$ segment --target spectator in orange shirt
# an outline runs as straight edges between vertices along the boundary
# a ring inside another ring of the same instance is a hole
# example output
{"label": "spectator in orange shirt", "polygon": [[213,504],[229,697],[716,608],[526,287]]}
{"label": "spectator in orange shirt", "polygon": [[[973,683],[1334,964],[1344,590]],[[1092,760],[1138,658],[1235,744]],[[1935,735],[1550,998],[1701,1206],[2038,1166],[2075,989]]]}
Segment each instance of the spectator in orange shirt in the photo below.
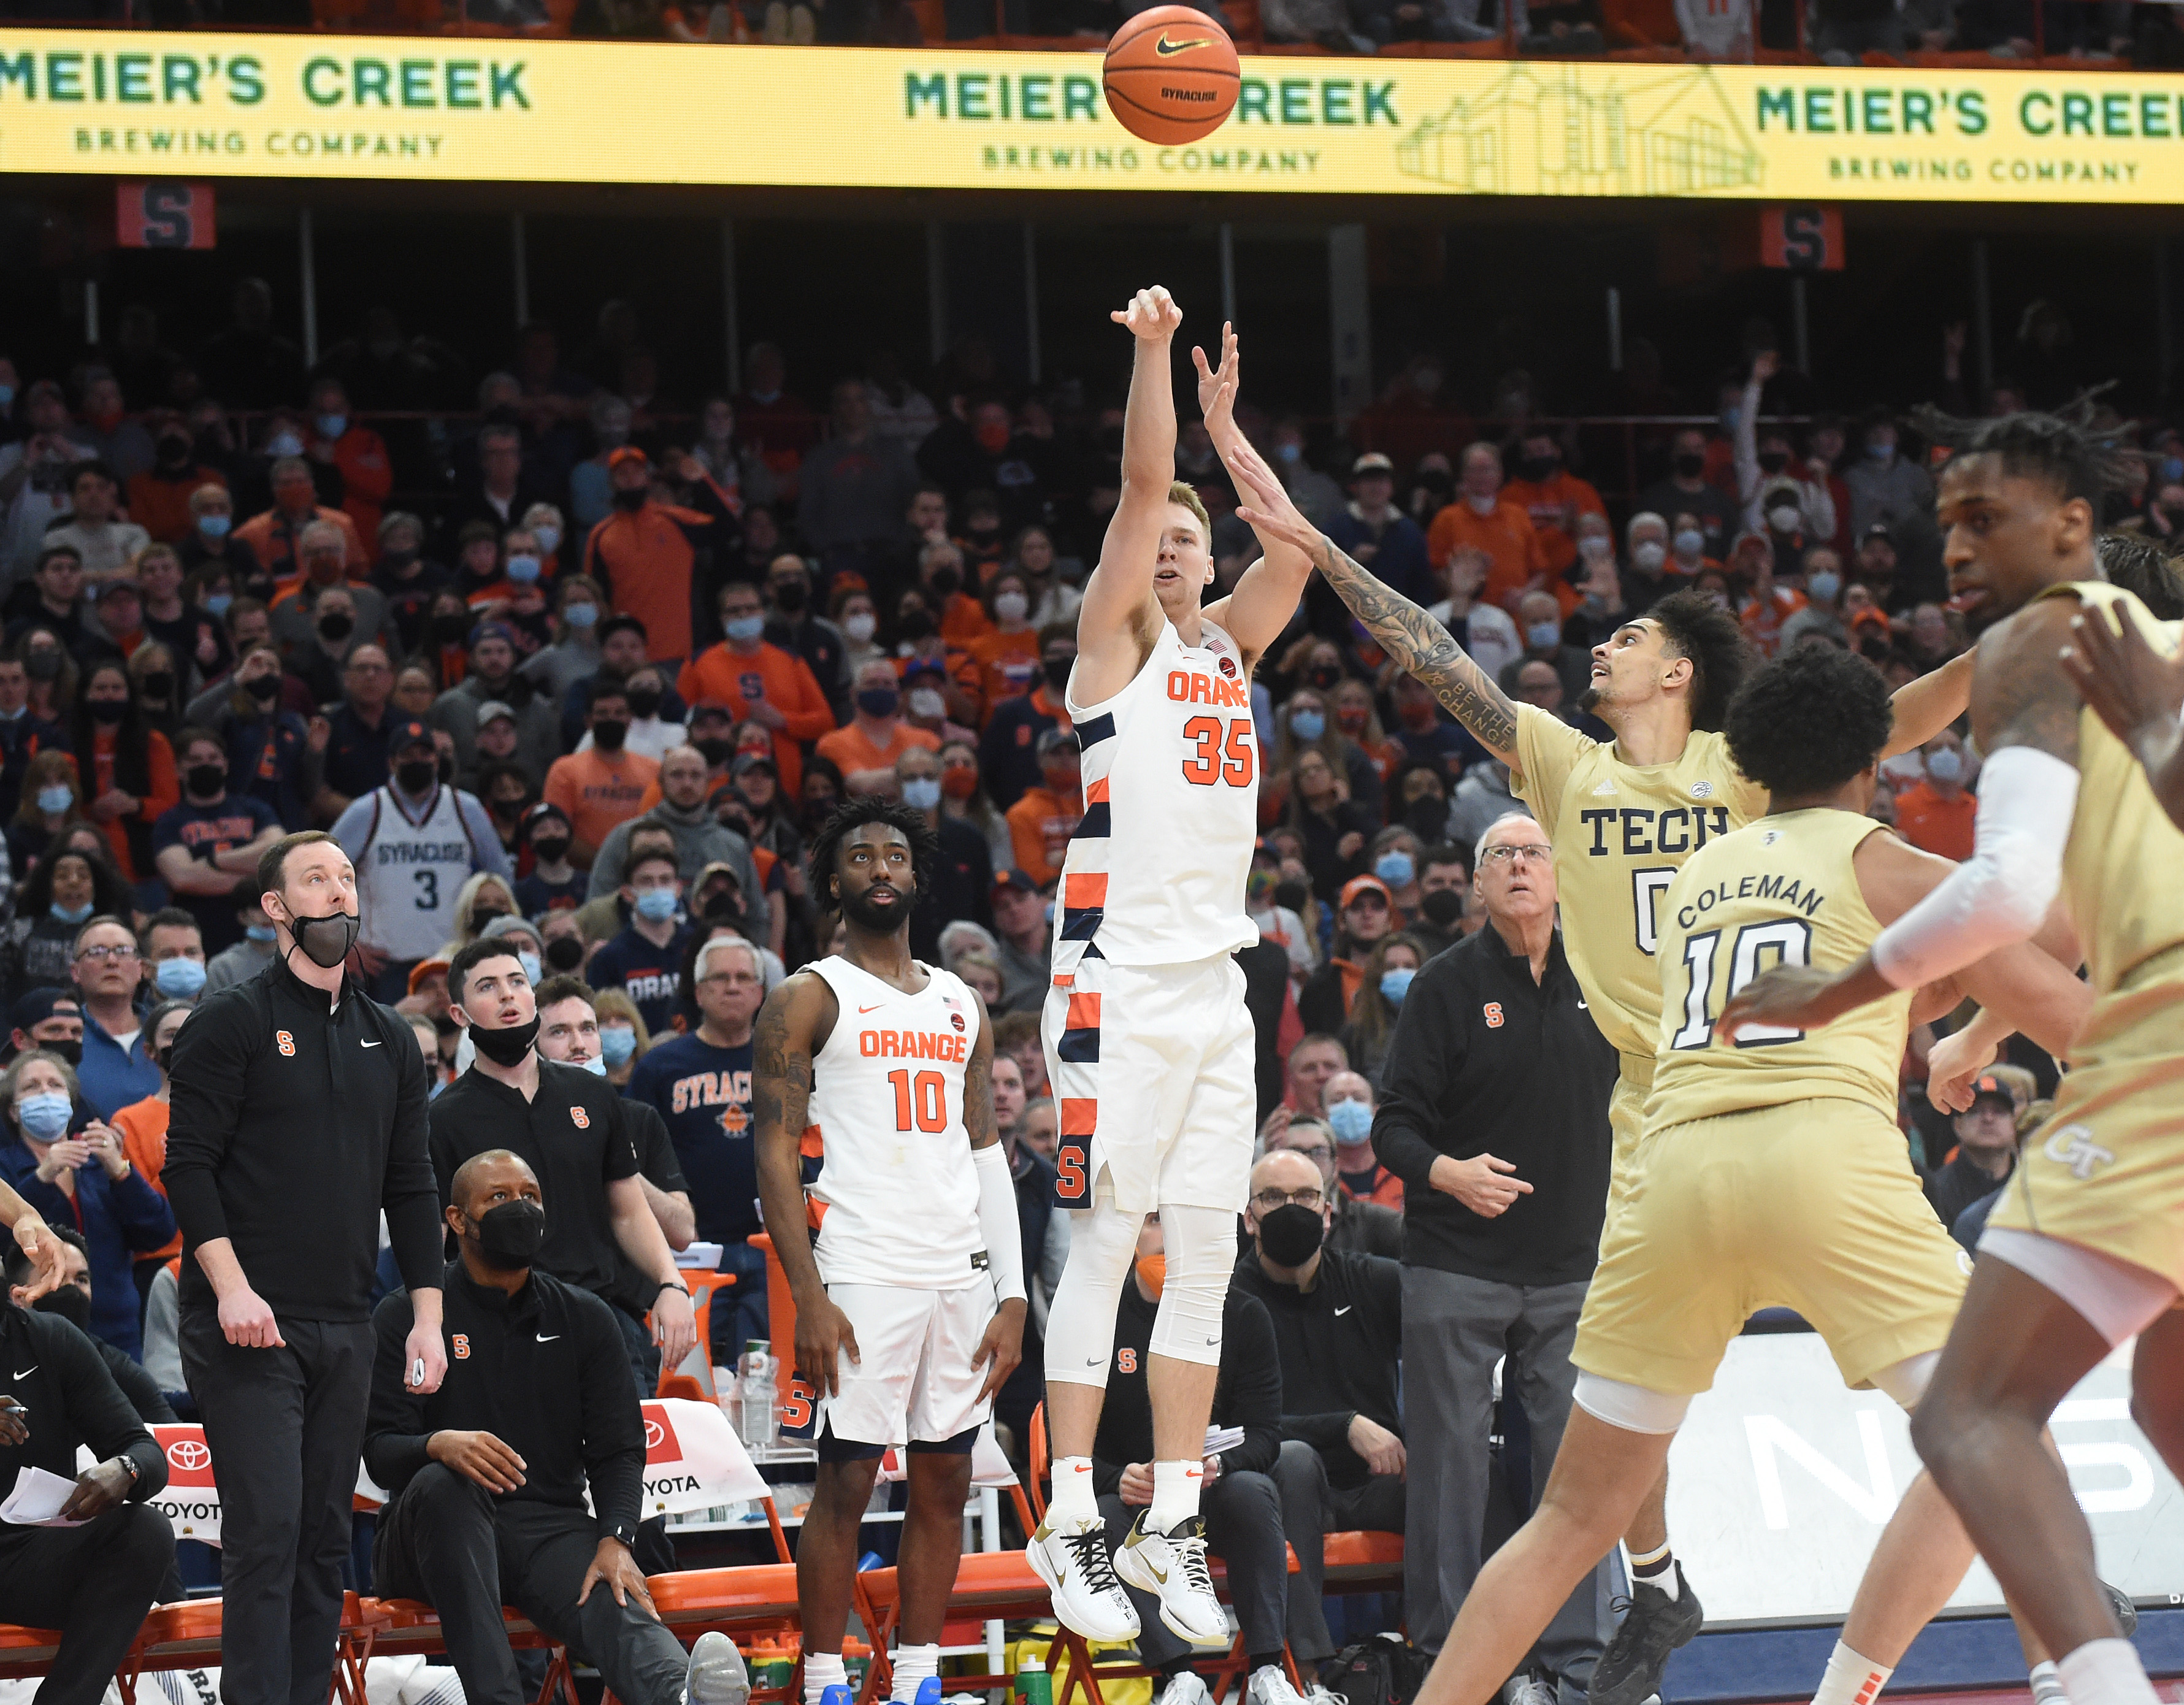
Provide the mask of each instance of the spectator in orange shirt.
{"label": "spectator in orange shirt", "polygon": [[593,683],[587,718],[593,749],[557,758],[547,772],[542,797],[567,816],[573,829],[567,858],[577,866],[589,870],[600,845],[616,825],[638,814],[642,800],[658,772],[658,762],[625,749],[631,713],[627,688],[619,682],[603,676]]}
{"label": "spectator in orange shirt", "polygon": [[1481,597],[1485,602],[1509,610],[1527,590],[1554,591],[1566,614],[1577,602],[1574,593],[1557,582],[1551,585],[1545,549],[1525,509],[1503,496],[1501,454],[1493,445],[1481,442],[1472,444],[1462,454],[1459,498],[1436,515],[1429,534],[1429,556],[1437,571],[1443,568],[1455,550],[1468,546],[1485,553],[1491,566]]}
{"label": "spectator in orange shirt", "polygon": [[1421,354],[1413,357],[1390,382],[1380,397],[1357,416],[1350,433],[1359,451],[1382,453],[1405,469],[1412,466],[1422,456],[1469,437],[1474,424],[1441,396],[1444,369],[1438,355]]}
{"label": "spectator in orange shirt", "polygon": [[231,538],[248,548],[257,564],[268,574],[281,579],[297,574],[301,557],[300,543],[303,530],[315,520],[335,525],[343,534],[344,568],[350,578],[364,579],[370,562],[353,520],[341,510],[320,505],[309,465],[301,456],[283,456],[274,462],[270,471],[274,506],[234,527]]}
{"label": "spectator in orange shirt", "polygon": [[1037,744],[1042,783],[1025,792],[1006,814],[1016,865],[1041,889],[1057,880],[1068,842],[1084,816],[1084,802],[1081,786],[1079,744],[1074,729],[1056,727],[1042,733]]}
{"label": "spectator in orange shirt", "polygon": [[[154,1094],[117,1109],[108,1122],[121,1138],[125,1152],[137,1171],[164,1197],[166,1193],[161,1182],[170,1119],[169,1088],[166,1063],[174,1039],[195,1005],[192,999],[158,1001],[146,1017],[147,1053],[160,1067],[160,1087]],[[147,1286],[157,1268],[182,1251],[179,1231],[167,1245],[136,1255],[140,1283]]]}
{"label": "spectator in orange shirt", "polygon": [[1563,467],[1561,443],[1552,431],[1537,428],[1527,431],[1521,439],[1517,477],[1502,488],[1502,499],[1524,508],[1538,537],[1550,571],[1561,576],[1573,566],[1578,557],[1577,517],[1587,514],[1606,517],[1606,510],[1596,488]]}
{"label": "spectator in orange shirt", "polygon": [[[1749,588],[1739,608],[1739,621],[1758,654],[1771,658],[1780,654],[1783,626],[1791,616],[1806,608],[1808,601],[1802,591],[1776,580],[1774,552],[1769,542],[1761,539],[1762,549],[1749,554],[1752,567]],[[1744,555],[1742,538],[1739,540],[1739,556]]]}
{"label": "spectator in orange shirt", "polygon": [[920,550],[918,560],[919,582],[932,605],[942,610],[939,632],[949,644],[963,649],[991,630],[992,624],[976,596],[964,590],[966,573],[962,554],[953,540],[929,540]]}
{"label": "spectator in orange shirt", "polygon": [[1040,658],[1039,632],[1030,620],[1029,579],[1019,570],[1010,568],[998,571],[986,587],[984,603],[993,624],[989,631],[972,639],[966,649],[983,670],[982,699],[987,709],[1029,691],[1039,678]]}
{"label": "spectator in orange shirt", "polygon": [[727,499],[694,457],[682,456],[678,471],[691,490],[694,508],[671,503],[654,487],[654,467],[643,450],[627,445],[612,452],[607,461],[616,511],[593,527],[586,542],[582,571],[605,588],[615,613],[635,616],[645,624],[649,661],[677,664],[694,655],[692,599],[696,549],[708,547],[716,559],[725,558],[736,543],[736,522]]}
{"label": "spectator in orange shirt", "polygon": [[376,431],[353,421],[348,397],[340,381],[330,377],[319,379],[311,388],[312,433],[306,451],[313,460],[337,470],[341,476],[343,496],[339,507],[350,519],[368,554],[375,553],[384,504],[393,486],[393,467],[385,443]]}
{"label": "spectator in orange shirt", "polygon": [[151,827],[160,815],[181,802],[181,787],[170,745],[164,734],[144,725],[124,662],[110,658],[94,663],[82,676],[73,733],[73,748],[86,811],[106,836],[118,869],[131,882],[148,879],[155,873],[151,849]]}
{"label": "spectator in orange shirt", "polygon": [[764,640],[765,610],[760,589],[746,582],[731,582],[721,588],[717,607],[726,638],[684,665],[677,677],[677,692],[688,705],[711,701],[728,707],[733,714],[762,724],[772,732],[776,766],[783,790],[794,791],[800,783],[803,744],[834,732],[836,721],[822,689],[802,657]]}
{"label": "spectator in orange shirt", "polygon": [[130,519],[146,530],[155,541],[179,546],[196,525],[189,499],[197,488],[209,483],[226,487],[226,476],[217,469],[200,463],[190,429],[183,417],[171,410],[161,410],[147,421],[153,435],[154,459],[152,466],[131,476],[126,491]]}
{"label": "spectator in orange shirt", "polygon": [[883,657],[869,660],[855,671],[853,699],[854,712],[851,722],[820,738],[816,750],[839,770],[846,794],[875,794],[893,796],[899,788],[894,765],[905,745],[919,745],[937,751],[941,743],[935,735],[907,724],[902,718],[902,694],[894,664]]}
{"label": "spectator in orange shirt", "polygon": [[1971,767],[1961,739],[1954,729],[1947,729],[1921,749],[1925,777],[1897,795],[1895,804],[1897,827],[1906,840],[1928,852],[1960,862],[1970,858],[1973,851],[1976,799],[1970,788]]}

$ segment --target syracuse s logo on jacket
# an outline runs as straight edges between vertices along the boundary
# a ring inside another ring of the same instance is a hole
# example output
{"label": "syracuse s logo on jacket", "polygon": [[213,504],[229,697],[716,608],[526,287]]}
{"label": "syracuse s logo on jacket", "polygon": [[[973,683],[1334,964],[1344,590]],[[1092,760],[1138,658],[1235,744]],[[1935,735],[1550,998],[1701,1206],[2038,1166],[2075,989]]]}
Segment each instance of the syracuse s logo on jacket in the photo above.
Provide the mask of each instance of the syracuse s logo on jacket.
{"label": "syracuse s logo on jacket", "polygon": [[1489,1028],[1502,1028],[1505,1022],[1505,1016],[1502,1004],[1498,1002],[1486,1002],[1483,1009],[1485,1022]]}
{"label": "syracuse s logo on jacket", "polygon": [[276,1031],[276,1041],[278,1052],[284,1056],[293,1057],[297,1052],[292,1034],[283,1028]]}

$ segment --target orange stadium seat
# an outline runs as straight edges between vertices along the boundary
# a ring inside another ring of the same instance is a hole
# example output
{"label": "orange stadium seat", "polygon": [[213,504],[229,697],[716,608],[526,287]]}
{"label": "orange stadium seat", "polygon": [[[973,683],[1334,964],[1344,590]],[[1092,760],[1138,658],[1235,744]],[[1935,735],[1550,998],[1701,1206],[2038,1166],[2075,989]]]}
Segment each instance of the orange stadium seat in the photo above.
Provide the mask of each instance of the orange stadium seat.
{"label": "orange stadium seat", "polygon": [[0,1624],[0,1680],[34,1679],[44,1675],[56,1656],[61,1636],[60,1631]]}

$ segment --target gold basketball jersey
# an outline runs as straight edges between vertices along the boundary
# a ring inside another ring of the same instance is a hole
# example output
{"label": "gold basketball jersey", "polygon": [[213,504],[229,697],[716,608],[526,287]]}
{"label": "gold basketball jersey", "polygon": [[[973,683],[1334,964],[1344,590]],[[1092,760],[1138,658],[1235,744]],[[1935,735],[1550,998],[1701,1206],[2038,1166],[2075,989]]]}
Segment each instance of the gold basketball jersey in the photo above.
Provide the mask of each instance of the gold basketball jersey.
{"label": "gold basketball jersey", "polygon": [[1693,731],[1676,760],[1642,768],[1623,761],[1615,745],[1596,742],[1535,706],[1518,705],[1513,792],[1524,800],[1552,841],[1568,956],[1599,1029],[1621,1054],[1650,1059],[1661,1041],[1661,973],[1655,962],[1663,917],[1662,898],[1685,861],[1766,811],[1768,793],[1741,774],[1719,732]]}
{"label": "gold basketball jersey", "polygon": [[1817,1098],[1847,1099],[1873,1106],[1892,1122],[1897,1115],[1898,1077],[1913,991],[1899,991],[1815,1031],[1750,1028],[1732,1045],[1717,1044],[1713,1026],[1729,997],[1778,963],[1839,969],[1863,955],[1882,928],[1862,894],[1852,862],[1857,847],[1886,826],[1858,813],[1823,807],[1767,816],[1693,853],[1669,886],[1661,905],[1658,998],[1663,1012],[1653,1085],[1645,1112],[1646,1131],[1747,1110]]}

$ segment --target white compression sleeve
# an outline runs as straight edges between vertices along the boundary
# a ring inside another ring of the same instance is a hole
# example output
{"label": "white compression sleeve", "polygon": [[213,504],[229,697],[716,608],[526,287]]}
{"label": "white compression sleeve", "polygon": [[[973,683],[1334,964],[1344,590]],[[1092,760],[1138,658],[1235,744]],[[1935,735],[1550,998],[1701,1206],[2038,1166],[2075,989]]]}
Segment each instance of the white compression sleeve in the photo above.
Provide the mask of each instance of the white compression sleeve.
{"label": "white compression sleeve", "polygon": [[1005,1145],[998,1142],[972,1151],[979,1185],[978,1216],[998,1301],[1026,1298],[1020,1227],[1014,1184]]}
{"label": "white compression sleeve", "polygon": [[1974,855],[1878,937],[1871,950],[1875,967],[1891,984],[1900,989],[1920,986],[1971,965],[1994,950],[2028,939],[2038,930],[2060,886],[2061,866],[2081,778],[2076,766],[2029,746],[2008,746],[1987,758],[1980,780]]}

